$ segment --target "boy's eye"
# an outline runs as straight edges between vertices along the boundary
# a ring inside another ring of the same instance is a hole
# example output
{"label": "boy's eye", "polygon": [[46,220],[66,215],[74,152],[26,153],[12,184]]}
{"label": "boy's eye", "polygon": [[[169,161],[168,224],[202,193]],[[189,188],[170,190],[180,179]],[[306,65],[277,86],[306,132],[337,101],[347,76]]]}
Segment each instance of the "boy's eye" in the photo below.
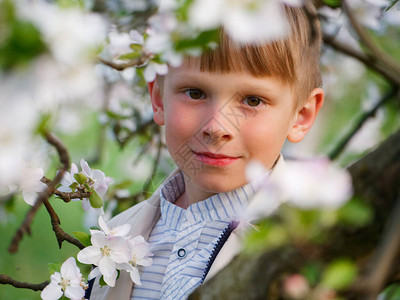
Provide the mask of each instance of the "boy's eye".
{"label": "boy's eye", "polygon": [[204,93],[202,91],[194,89],[190,89],[185,91],[185,95],[191,98],[196,100],[201,99],[204,97]]}
{"label": "boy's eye", "polygon": [[259,105],[263,103],[263,100],[259,98],[254,96],[251,96],[246,98],[242,101],[246,104],[250,106],[253,106],[254,107]]}

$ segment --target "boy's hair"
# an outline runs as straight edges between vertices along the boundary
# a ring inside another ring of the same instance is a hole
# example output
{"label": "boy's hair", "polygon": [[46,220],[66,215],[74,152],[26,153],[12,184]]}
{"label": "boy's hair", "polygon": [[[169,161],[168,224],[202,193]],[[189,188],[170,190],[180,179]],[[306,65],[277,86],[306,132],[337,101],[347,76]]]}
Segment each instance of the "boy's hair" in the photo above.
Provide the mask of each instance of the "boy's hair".
{"label": "boy's hair", "polygon": [[319,68],[320,49],[321,45],[322,37],[320,26],[315,8],[310,4],[304,7],[285,6],[289,26],[289,31],[286,37],[262,44],[256,44],[244,45],[236,43],[229,38],[223,30],[220,31],[220,37],[219,46],[213,50],[205,51],[200,58],[200,68],[203,71],[218,72],[246,72],[258,77],[265,76],[276,76],[285,83],[290,85],[297,101],[296,109],[307,99],[311,90],[322,85],[322,80]]}

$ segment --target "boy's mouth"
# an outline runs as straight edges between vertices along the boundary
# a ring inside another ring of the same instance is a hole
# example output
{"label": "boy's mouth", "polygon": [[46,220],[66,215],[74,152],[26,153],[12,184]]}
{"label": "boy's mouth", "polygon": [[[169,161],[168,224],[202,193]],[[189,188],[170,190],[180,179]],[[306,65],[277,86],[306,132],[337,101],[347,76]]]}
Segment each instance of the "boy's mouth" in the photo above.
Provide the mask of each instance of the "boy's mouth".
{"label": "boy's mouth", "polygon": [[235,162],[239,157],[234,157],[223,154],[220,154],[208,152],[192,152],[196,155],[196,159],[207,165],[218,166],[220,167],[227,166]]}

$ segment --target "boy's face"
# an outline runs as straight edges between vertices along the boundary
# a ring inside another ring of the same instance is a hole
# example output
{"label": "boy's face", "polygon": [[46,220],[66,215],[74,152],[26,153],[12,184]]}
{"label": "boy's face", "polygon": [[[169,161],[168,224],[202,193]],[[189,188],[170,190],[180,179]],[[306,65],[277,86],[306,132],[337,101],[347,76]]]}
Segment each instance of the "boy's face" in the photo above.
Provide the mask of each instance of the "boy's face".
{"label": "boy's face", "polygon": [[153,105],[155,122],[161,125],[165,125],[166,143],[171,156],[184,174],[187,192],[203,194],[205,198],[215,193],[230,191],[246,184],[245,168],[251,160],[256,160],[262,163],[267,169],[271,168],[278,157],[286,138],[295,142],[301,140],[299,132],[305,129],[300,127],[305,122],[302,113],[295,110],[295,99],[289,86],[272,77],[258,78],[246,73],[219,73],[201,72],[198,63],[191,62],[190,66],[187,62],[178,68],[172,68],[164,78],[149,85]]}

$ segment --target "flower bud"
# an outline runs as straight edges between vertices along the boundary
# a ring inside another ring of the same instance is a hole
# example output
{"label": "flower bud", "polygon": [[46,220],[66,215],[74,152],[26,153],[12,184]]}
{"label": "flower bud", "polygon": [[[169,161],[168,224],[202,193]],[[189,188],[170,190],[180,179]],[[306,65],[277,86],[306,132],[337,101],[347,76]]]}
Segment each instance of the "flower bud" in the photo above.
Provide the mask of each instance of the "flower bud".
{"label": "flower bud", "polygon": [[90,205],[94,208],[101,208],[103,205],[103,201],[102,199],[95,190],[93,190],[90,197],[89,198]]}
{"label": "flower bud", "polygon": [[75,173],[74,175],[75,181],[76,179],[78,183],[81,184],[85,183],[87,180],[86,176],[84,174],[80,173]]}

